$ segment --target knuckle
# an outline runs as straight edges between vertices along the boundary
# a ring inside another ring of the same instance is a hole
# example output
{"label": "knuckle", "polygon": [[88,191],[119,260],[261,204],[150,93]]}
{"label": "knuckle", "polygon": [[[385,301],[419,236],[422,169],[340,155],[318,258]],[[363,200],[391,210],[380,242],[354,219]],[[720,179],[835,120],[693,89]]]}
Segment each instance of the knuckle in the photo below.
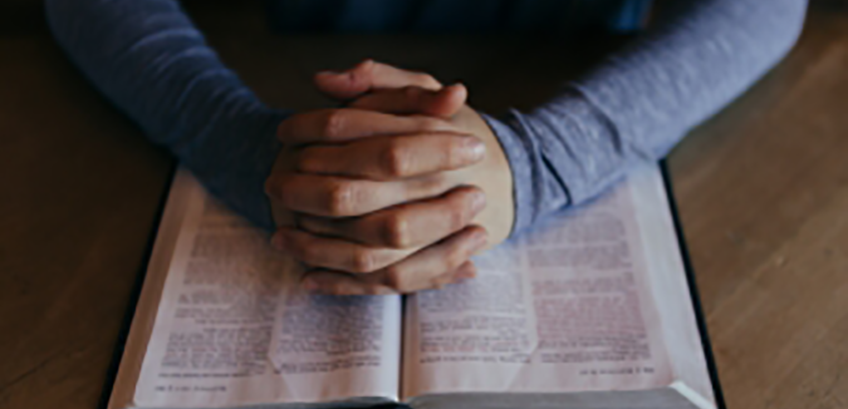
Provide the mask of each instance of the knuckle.
{"label": "knuckle", "polygon": [[442,84],[431,75],[424,73],[416,73],[415,76],[416,83],[420,84],[421,87],[431,89],[437,89],[442,87]]}
{"label": "knuckle", "polygon": [[384,285],[396,291],[403,292],[405,288],[404,285],[404,272],[402,268],[396,265],[386,267],[385,272]]}
{"label": "knuckle", "polygon": [[362,88],[370,87],[373,82],[375,68],[377,67],[377,63],[370,59],[365,59],[358,64],[349,71],[351,78],[351,84],[357,88],[363,87]]}
{"label": "knuckle", "polygon": [[382,153],[380,161],[384,170],[389,176],[400,177],[405,176],[409,170],[409,156],[406,150],[397,143],[391,143],[386,147]]}
{"label": "knuckle", "polygon": [[361,250],[358,250],[354,252],[351,258],[351,271],[357,273],[369,273],[375,271],[376,261],[375,255],[372,251],[365,249]]}
{"label": "knuckle", "polygon": [[388,218],[384,226],[384,239],[388,246],[396,248],[405,248],[411,246],[411,235],[408,220],[401,214],[395,214]]}
{"label": "knuckle", "polygon": [[328,186],[326,209],[329,214],[333,216],[345,216],[350,214],[353,212],[355,205],[355,189],[353,184],[349,182],[339,181],[333,181],[335,182],[330,182]]}
{"label": "knuckle", "polygon": [[323,130],[323,136],[330,139],[338,137],[342,134],[343,130],[346,126],[347,118],[345,111],[336,109],[337,110],[328,110],[324,117]]}

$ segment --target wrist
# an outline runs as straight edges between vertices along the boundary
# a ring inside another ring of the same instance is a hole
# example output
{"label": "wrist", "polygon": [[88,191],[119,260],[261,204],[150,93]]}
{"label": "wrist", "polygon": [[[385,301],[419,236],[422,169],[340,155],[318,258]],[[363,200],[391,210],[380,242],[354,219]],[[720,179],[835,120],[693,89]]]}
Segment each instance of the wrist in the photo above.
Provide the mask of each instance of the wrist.
{"label": "wrist", "polygon": [[532,168],[529,153],[532,149],[532,141],[523,137],[509,124],[486,114],[480,113],[482,118],[492,131],[498,144],[510,173],[512,222],[507,236],[512,236],[522,231],[531,224],[530,216],[533,212],[534,203],[533,198]]}

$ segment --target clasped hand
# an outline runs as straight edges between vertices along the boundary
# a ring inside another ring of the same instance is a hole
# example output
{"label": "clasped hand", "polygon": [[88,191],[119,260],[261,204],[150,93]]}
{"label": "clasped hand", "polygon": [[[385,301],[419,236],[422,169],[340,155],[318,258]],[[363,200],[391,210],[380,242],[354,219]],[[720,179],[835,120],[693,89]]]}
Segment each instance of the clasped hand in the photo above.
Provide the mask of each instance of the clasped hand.
{"label": "clasped hand", "polygon": [[310,111],[294,115],[281,123],[277,134],[284,146],[265,185],[279,229],[272,238],[272,244],[308,266],[301,285],[312,291],[341,295],[407,293],[436,287],[476,276],[476,270],[469,257],[506,239],[514,219],[511,172],[498,141],[481,116],[465,104],[467,90],[461,85],[444,87],[429,75],[402,70],[367,60],[348,71],[339,73],[321,72],[315,78],[318,88],[332,97],[352,101],[344,108]]}

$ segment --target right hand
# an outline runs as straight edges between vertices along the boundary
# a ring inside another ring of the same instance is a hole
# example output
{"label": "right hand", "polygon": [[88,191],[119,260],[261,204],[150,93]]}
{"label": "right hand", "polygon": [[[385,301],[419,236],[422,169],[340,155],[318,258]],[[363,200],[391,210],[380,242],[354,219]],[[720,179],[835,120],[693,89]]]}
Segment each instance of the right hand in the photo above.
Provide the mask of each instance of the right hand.
{"label": "right hand", "polygon": [[[457,185],[443,175],[449,171],[469,166],[483,160],[484,146],[477,138],[464,134],[446,120],[437,118],[450,116],[465,104],[465,88],[460,87],[443,87],[439,93],[421,93],[415,104],[416,111],[426,115],[401,116],[348,108],[320,110],[294,115],[280,125],[278,135],[284,145],[266,185],[276,222],[281,226],[274,243],[311,267],[347,273],[371,273],[396,264],[426,246],[451,236],[441,251],[429,258],[446,264],[425,267],[446,270],[442,280],[450,282],[456,277],[469,276],[468,257],[485,244],[485,232],[480,227],[468,225],[486,202],[478,188]],[[295,216],[358,220],[361,226],[370,226],[371,239],[365,244],[338,238],[314,236],[295,228]],[[416,218],[428,222],[413,226],[406,225],[400,217],[383,217],[398,212],[380,212],[381,209],[404,207],[406,214],[435,214],[436,218]],[[325,168],[319,173],[309,173],[318,164],[338,164],[346,169],[359,168],[357,178],[335,176]],[[398,288],[414,288],[421,285],[396,284],[373,287],[368,292],[391,292]],[[333,146],[344,146],[344,155],[335,155]],[[445,257],[452,252],[461,256]]]}

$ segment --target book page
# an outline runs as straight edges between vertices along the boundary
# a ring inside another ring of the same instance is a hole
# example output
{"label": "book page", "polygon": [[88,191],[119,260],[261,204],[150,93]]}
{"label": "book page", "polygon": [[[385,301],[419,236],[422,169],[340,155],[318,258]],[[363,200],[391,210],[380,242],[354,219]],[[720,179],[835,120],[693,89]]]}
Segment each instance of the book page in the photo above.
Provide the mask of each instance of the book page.
{"label": "book page", "polygon": [[395,400],[399,385],[400,298],[391,296],[356,299],[302,294],[297,288],[298,268],[294,262],[269,248],[267,235],[255,229],[211,198],[187,172],[180,170],[170,195],[185,195],[185,210],[181,218],[162,222],[180,224],[178,239],[171,258],[155,321],[146,350],[134,394],[134,405],[144,407],[228,407],[263,403],[332,401],[355,397],[382,397]]}
{"label": "book page", "polygon": [[[155,244],[150,255],[146,268],[142,290],[134,310],[131,328],[127,337],[119,368],[108,403],[108,409],[119,409],[133,406],[134,393],[141,367],[152,330],[170,262],[180,230],[180,223],[175,221],[181,220],[186,212],[187,202],[185,195],[174,194],[167,197],[167,203],[161,218],[162,222],[156,232]],[[171,186],[172,190],[184,190],[184,185],[194,183],[190,178],[176,177]]]}
{"label": "book page", "polygon": [[[419,293],[407,300],[405,331],[403,393],[404,398],[425,394],[481,392],[544,393],[648,389],[669,386],[674,380],[674,371],[669,360],[662,326],[652,292],[649,266],[645,253],[645,237],[641,234],[633,193],[661,177],[657,169],[647,169],[637,173],[594,202],[548,220],[546,225],[476,258],[478,278],[442,290]],[[643,200],[637,205],[660,207],[667,212],[667,204],[655,200],[649,203]],[[655,251],[680,252],[675,242],[668,247]],[[689,301],[686,287],[670,289],[683,292],[683,299]],[[683,269],[675,272],[685,280]]]}
{"label": "book page", "polygon": [[650,267],[649,281],[662,325],[667,353],[674,373],[675,383],[670,386],[700,405],[701,408],[714,407],[716,402],[706,360],[686,275],[681,251],[668,251],[671,247],[679,246],[672,213],[665,210],[669,205],[665,187],[661,177],[654,178],[640,177],[639,188],[631,191],[647,262]]}

